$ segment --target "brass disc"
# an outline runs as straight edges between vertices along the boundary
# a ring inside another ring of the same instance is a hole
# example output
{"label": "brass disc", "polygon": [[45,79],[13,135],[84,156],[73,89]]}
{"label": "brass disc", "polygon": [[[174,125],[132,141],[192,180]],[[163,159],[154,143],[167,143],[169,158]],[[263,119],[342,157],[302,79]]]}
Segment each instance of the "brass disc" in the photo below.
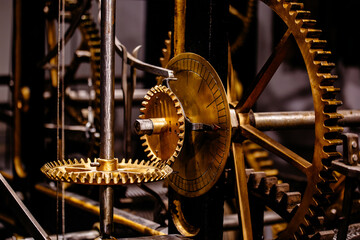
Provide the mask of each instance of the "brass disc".
{"label": "brass disc", "polygon": [[226,98],[226,94],[222,83],[218,75],[212,66],[202,57],[193,53],[181,53],[169,61],[167,68],[172,69],[177,80],[169,82],[170,88],[177,97],[182,105],[185,115],[192,123],[201,123],[216,126],[216,130],[206,131],[192,131],[185,127],[185,137],[183,147],[177,159],[172,166],[174,173],[169,176],[169,184],[175,191],[184,196],[191,197],[199,196],[207,192],[218,180],[224,168],[228,156],[231,139],[230,110]]}

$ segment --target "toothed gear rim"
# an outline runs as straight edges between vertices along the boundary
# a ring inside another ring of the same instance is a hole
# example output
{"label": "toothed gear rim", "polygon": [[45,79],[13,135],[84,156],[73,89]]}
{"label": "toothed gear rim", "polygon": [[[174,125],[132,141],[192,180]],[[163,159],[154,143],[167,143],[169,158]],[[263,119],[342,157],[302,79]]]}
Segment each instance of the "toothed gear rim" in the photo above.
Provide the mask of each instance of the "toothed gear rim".
{"label": "toothed gear rim", "polygon": [[[95,100],[93,104],[94,112],[94,125],[96,129],[96,132],[100,132],[100,48],[101,48],[99,31],[97,28],[96,24],[88,12],[81,17],[79,28],[83,38],[91,55],[90,59],[90,63],[92,71],[92,82],[95,93]],[[95,138],[95,148],[93,154],[95,156],[98,154],[100,146],[100,138]]]}
{"label": "toothed gear rim", "polygon": [[291,219],[285,231],[280,234],[279,239],[302,238],[306,238],[314,232],[313,226],[315,222],[319,224],[318,214],[322,212],[321,206],[326,200],[326,196],[331,192],[329,186],[330,182],[336,181],[330,169],[331,161],[341,157],[340,153],[336,151],[336,146],[342,143],[339,138],[342,128],[337,125],[337,120],[343,117],[336,112],[337,107],[341,105],[341,101],[336,100],[335,96],[340,90],[334,87],[333,82],[338,78],[329,72],[334,68],[335,64],[328,61],[331,52],[322,50],[326,47],[326,41],[319,39],[321,31],[315,27],[316,21],[310,18],[310,12],[303,10],[303,4],[296,1],[282,0],[261,0],[266,4],[281,18],[288,27],[294,37],[302,55],[306,66],[311,86],[315,112],[315,139],[314,154],[312,164],[308,171],[307,177],[308,183],[301,202],[295,214]]}
{"label": "toothed gear rim", "polygon": [[161,167],[158,163],[152,163],[143,161],[139,162],[138,160],[132,161],[131,158],[128,162],[124,159],[117,164],[117,170],[113,171],[98,171],[95,167],[91,166],[91,159],[81,159],[79,160],[75,159],[71,160],[56,161],[45,164],[40,170],[50,179],[58,181],[89,185],[121,185],[131,183],[151,182],[152,181],[162,180],[172,173],[172,168],[166,165]]}
{"label": "toothed gear rim", "polygon": [[148,158],[153,162],[157,162],[163,164],[171,164],[174,162],[182,148],[185,134],[185,123],[183,111],[179,101],[172,91],[165,86],[157,85],[149,90],[145,96],[141,106],[143,106],[140,110],[142,115],[138,116],[142,119],[157,118],[165,118],[168,125],[167,130],[159,134],[143,135],[139,138],[144,141],[142,145],[145,149]]}

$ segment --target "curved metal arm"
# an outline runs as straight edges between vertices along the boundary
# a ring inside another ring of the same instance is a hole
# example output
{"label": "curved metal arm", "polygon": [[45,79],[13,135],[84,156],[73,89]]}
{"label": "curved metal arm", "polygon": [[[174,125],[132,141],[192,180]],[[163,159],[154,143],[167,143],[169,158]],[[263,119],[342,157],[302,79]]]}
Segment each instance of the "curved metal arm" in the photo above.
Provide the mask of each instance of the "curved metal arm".
{"label": "curved metal arm", "polygon": [[[153,65],[143,62],[135,57],[129,53],[127,53],[127,63],[131,66],[137,69],[150,73],[168,78],[173,78],[174,76],[173,71],[168,69]],[[120,41],[115,37],[115,49],[117,53],[121,58],[123,55],[123,48],[120,46],[122,45]]]}

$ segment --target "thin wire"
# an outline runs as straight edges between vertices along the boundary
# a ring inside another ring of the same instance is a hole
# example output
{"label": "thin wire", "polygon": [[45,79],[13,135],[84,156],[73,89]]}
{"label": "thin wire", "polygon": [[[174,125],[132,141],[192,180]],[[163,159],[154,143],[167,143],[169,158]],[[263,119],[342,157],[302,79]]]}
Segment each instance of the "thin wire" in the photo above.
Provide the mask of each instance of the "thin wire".
{"label": "thin wire", "polygon": [[[61,42],[62,46],[61,63],[61,96],[61,158],[64,159],[65,155],[65,99],[64,95],[65,93],[64,89],[65,87],[64,83],[65,67],[65,0],[62,0],[61,18],[61,36],[62,40]],[[62,234],[64,240],[65,238],[65,184],[63,183],[61,184],[62,190]]]}
{"label": "thin wire", "polygon": [[[61,16],[60,12],[61,6],[61,1],[59,1],[58,4],[58,10],[59,8],[58,17],[58,35],[57,33],[58,39],[58,51],[57,58],[58,56],[57,67],[57,125],[56,123],[57,129],[57,158],[59,161],[61,156],[60,149],[60,98],[60,61],[61,47],[60,43],[61,37],[61,28],[60,30]],[[59,188],[59,181],[57,181],[56,186],[56,240],[59,240]]]}
{"label": "thin wire", "polygon": [[[60,160],[64,158],[65,150],[64,123],[65,125],[64,110],[65,101],[64,98],[64,82],[65,60],[65,4],[65,0],[61,0],[58,5],[59,9],[58,20],[58,48],[57,81],[57,159]],[[61,183],[61,221],[62,229],[61,227],[62,235],[62,239],[65,239],[65,190],[64,185],[65,184]],[[58,240],[59,228],[59,210],[60,206],[59,201],[59,196],[58,192],[59,188],[59,184],[57,182],[57,205],[56,203],[57,213],[57,232],[56,239]],[[61,133],[59,132],[61,127]]]}

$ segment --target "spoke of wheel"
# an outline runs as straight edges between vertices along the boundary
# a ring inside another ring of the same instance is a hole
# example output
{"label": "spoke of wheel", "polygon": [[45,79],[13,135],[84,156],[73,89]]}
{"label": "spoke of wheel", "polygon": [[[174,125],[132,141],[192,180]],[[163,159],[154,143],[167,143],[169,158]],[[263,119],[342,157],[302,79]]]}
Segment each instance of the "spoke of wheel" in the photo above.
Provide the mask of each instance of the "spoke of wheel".
{"label": "spoke of wheel", "polygon": [[248,195],[247,186],[247,182],[245,168],[244,156],[242,144],[238,143],[232,143],[232,148],[234,160],[235,171],[236,177],[237,190],[240,212],[240,216],[243,236],[243,240],[253,240],[252,234],[252,230],[250,210]]}
{"label": "spoke of wheel", "polygon": [[236,107],[237,111],[242,113],[247,112],[251,109],[277,70],[283,60],[290,45],[289,37],[291,33],[289,29],[288,29],[276,47],[274,51],[268,59],[258,74],[255,79],[250,85],[240,101]]}
{"label": "spoke of wheel", "polygon": [[310,173],[309,169],[312,165],[311,163],[304,159],[300,156],[271,138],[262,132],[250,125],[246,124],[247,125],[241,125],[242,133],[243,136],[247,137],[247,138],[263,147],[269,151],[281,157],[286,161],[294,166],[302,172],[307,175]]}

